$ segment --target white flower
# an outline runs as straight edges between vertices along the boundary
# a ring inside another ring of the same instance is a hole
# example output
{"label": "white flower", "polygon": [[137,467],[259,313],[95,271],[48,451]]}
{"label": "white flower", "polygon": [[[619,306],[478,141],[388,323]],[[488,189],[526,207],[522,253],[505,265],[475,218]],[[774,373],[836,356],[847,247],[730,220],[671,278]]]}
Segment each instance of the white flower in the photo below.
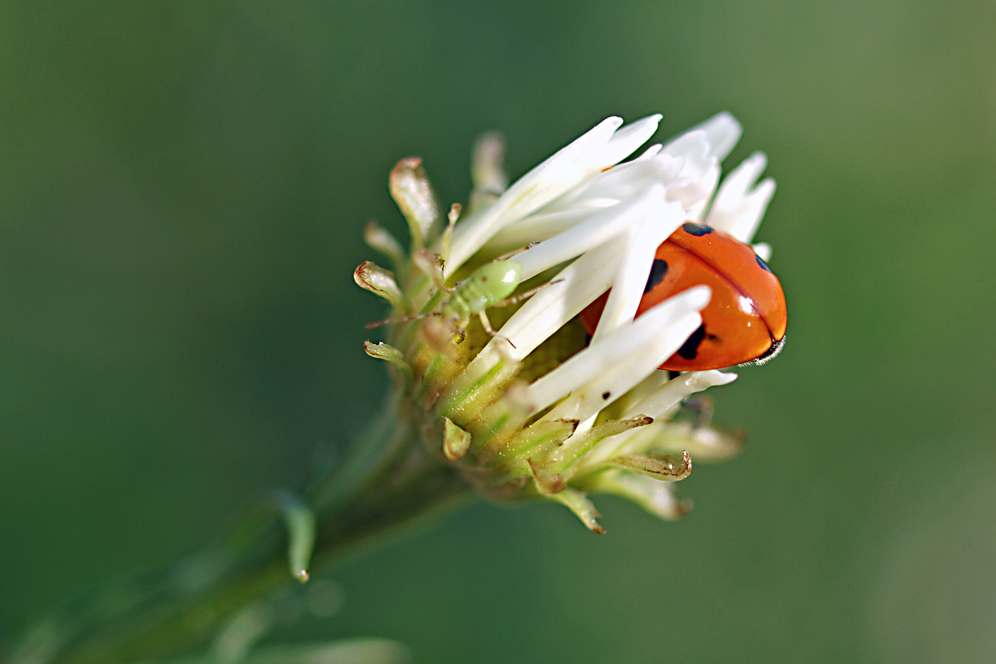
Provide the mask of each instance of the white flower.
{"label": "white flower", "polygon": [[[625,126],[620,118],[608,118],[502,191],[506,179],[501,168],[502,143],[492,134],[479,144],[474,167],[476,189],[469,214],[444,233],[434,221],[441,215],[426,210],[428,183],[417,162],[408,160],[407,194],[392,178],[392,189],[418,238],[412,250],[413,266],[401,267],[406,283],[399,288],[388,274],[365,264],[356,279],[391,302],[399,319],[412,323],[397,327],[393,340],[399,349],[369,345],[368,351],[401,367],[409,393],[436,426],[448,459],[482,490],[498,498],[546,496],[567,504],[591,529],[600,529],[585,491],[611,492],[631,498],[659,516],[675,518],[686,508],[671,495],[668,482],[683,479],[691,469],[690,457],[719,458],[735,453],[740,440],[707,427],[672,422],[682,403],[696,392],[735,380],[734,373],[715,371],[685,373],[674,379],[658,369],[698,327],[711,294],[707,286],[697,286],[674,296],[634,319],[658,246],[686,221],[701,221],[750,243],[774,191],[773,180],[757,182],[765,166],[765,155],[756,152],[720,183],[720,164],[739,140],[742,128],[730,114],[721,113],[664,145],[654,145],[632,160],[621,164],[656,132],[661,115],[654,115]],[[539,281],[539,289],[490,338],[471,324],[471,317],[498,304],[498,291],[478,280],[481,266],[509,251],[511,289],[528,280]],[[577,327],[576,316],[595,299],[612,289],[588,346],[544,351],[546,342]],[[442,283],[459,275],[469,275],[450,292]],[[755,248],[766,260],[771,248],[761,244]],[[420,249],[423,236],[434,255]]]}

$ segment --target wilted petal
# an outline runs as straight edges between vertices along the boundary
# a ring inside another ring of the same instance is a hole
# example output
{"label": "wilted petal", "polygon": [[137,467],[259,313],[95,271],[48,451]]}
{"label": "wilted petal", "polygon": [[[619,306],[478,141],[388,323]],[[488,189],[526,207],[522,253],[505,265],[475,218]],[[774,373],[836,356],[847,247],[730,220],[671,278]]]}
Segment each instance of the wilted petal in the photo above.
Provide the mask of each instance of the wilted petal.
{"label": "wilted petal", "polygon": [[354,281],[363,288],[380,296],[397,309],[403,309],[403,295],[391,272],[380,267],[369,261],[364,261],[354,272]]}
{"label": "wilted petal", "polygon": [[420,248],[429,237],[437,230],[440,216],[434,193],[420,158],[410,157],[399,161],[391,172],[389,180],[389,188],[396,203],[408,222],[414,249]]}
{"label": "wilted petal", "polygon": [[473,185],[476,190],[483,190],[499,194],[503,193],[508,185],[508,177],[504,168],[505,140],[503,135],[497,132],[488,132],[479,138],[474,147],[473,151],[471,172]]}

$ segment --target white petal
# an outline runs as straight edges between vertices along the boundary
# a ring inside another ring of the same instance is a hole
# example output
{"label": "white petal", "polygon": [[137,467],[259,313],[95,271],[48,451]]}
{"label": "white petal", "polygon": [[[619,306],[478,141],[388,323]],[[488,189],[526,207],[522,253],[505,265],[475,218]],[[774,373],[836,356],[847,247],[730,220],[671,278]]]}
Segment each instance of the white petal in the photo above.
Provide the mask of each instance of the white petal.
{"label": "white petal", "polygon": [[638,197],[591,215],[587,220],[556,236],[539,243],[514,257],[521,268],[523,281],[549,268],[564,262],[596,247],[640,224],[643,220],[661,215],[664,211],[664,187],[655,184]]}
{"label": "white petal", "polygon": [[719,169],[716,167],[708,171],[695,180],[682,178],[668,187],[668,199],[682,203],[686,209],[686,220],[699,220],[711,194],[712,189],[719,177]]}
{"label": "white petal", "polygon": [[530,213],[587,179],[614,165],[630,154],[656,131],[661,116],[653,115],[618,129],[623,121],[617,117],[610,117],[535,168],[517,181],[490,207],[478,216],[467,220],[455,229],[444,272],[447,278],[502,228]]}
{"label": "white petal", "polygon": [[584,419],[621,396],[653,371],[676,350],[701,323],[701,316],[697,313],[707,305],[712,293],[707,286],[698,286],[681,293],[649,310],[631,324],[580,352],[527,388],[526,399],[536,410],[541,410],[570,394],[570,398],[546,417],[576,419]]}
{"label": "white petal", "polygon": [[770,262],[772,254],[772,246],[768,243],[763,242],[752,245],[752,247],[757,255],[765,262]]}
{"label": "white petal", "polygon": [[587,253],[560,272],[548,285],[532,297],[508,320],[485,350],[499,343],[499,339],[507,339],[514,347],[509,352],[514,359],[521,360],[608,289],[620,261],[626,259],[622,252],[626,245],[622,239],[616,239]]}
{"label": "white petal", "polygon": [[[500,253],[550,238],[557,233],[562,232],[587,219],[589,214],[641,195],[656,184],[672,185],[681,173],[684,159],[665,155],[643,158],[618,165],[594,177],[583,185],[575,188],[526,217],[503,228],[488,245],[490,251]],[[687,202],[669,188],[667,198]],[[699,189],[694,201],[704,198],[705,193]],[[683,180],[678,187],[686,186]]]}
{"label": "white petal", "polygon": [[628,235],[630,246],[626,254],[626,259],[620,263],[618,271],[597,328],[593,336],[593,342],[617,330],[634,319],[638,307],[641,302],[657,249],[685,220],[684,210],[680,204],[672,203],[661,207],[651,218],[647,218],[640,224],[631,228]]}
{"label": "white petal", "polygon": [[692,131],[676,139],[664,147],[663,153],[675,157],[683,159],[684,163],[680,176],[669,188],[669,197],[682,202],[689,209],[689,219],[699,219],[719,180],[720,170],[717,158],[711,152],[705,131]]}
{"label": "white petal", "polygon": [[662,154],[684,159],[684,165],[682,172],[682,178],[697,180],[708,170],[718,164],[718,158],[711,154],[710,146],[705,131],[695,130],[686,133],[674,139],[663,147]]}
{"label": "white petal", "polygon": [[677,180],[683,169],[683,160],[669,155],[659,155],[655,158],[636,160],[621,164],[592,178],[589,182],[546,206],[539,212],[544,212],[581,207],[590,207],[601,206],[600,201],[618,202],[638,195],[649,187],[657,184],[668,185]]}
{"label": "white petal", "polygon": [[627,340],[629,354],[613,363],[602,365],[598,373],[588,383],[576,387],[566,399],[544,417],[551,419],[576,419],[583,420],[594,415],[659,368],[662,363],[675,352],[687,338],[701,323],[701,316],[694,313],[673,321],[665,332],[656,331],[658,336],[652,340],[642,335],[634,335],[635,341]]}
{"label": "white petal", "polygon": [[766,156],[759,152],[752,155],[729,174],[724,180],[711,207],[706,223],[731,234],[742,241],[749,242],[756,230],[774,192],[775,186],[773,181],[769,179],[755,187],[754,185],[766,166]]}
{"label": "white petal", "polygon": [[[571,228],[588,219],[597,209],[583,208],[533,215],[500,230],[487,245],[487,249],[493,253],[500,254],[538,242],[548,239]],[[611,201],[612,205],[619,201]]]}
{"label": "white petal", "polygon": [[615,132],[603,151],[602,160],[606,167],[614,165],[634,152],[639,146],[644,144],[657,130],[663,116],[659,114],[653,114],[623,127]]}
{"label": "white petal", "polygon": [[639,161],[653,158],[658,154],[659,154],[663,147],[663,145],[658,143],[650,146],[644,152],[633,161]]}
{"label": "white petal", "polygon": [[629,406],[642,400],[648,396],[657,389],[669,381],[669,372],[665,371],[655,371],[624,395],[614,406],[622,412],[629,412]]}
{"label": "white petal", "polygon": [[617,117],[610,117],[549,158],[518,180],[490,207],[479,215],[465,220],[455,228],[450,254],[447,258],[445,272],[448,277],[457,269],[503,226],[516,220],[538,208],[602,169],[607,165],[603,163],[607,153],[607,145],[623,121]]}
{"label": "white petal", "polygon": [[709,371],[687,372],[663,385],[641,401],[631,405],[622,417],[627,418],[642,414],[656,419],[664,415],[694,393],[702,391],[713,386],[723,385],[733,382],[738,374],[711,370]]}
{"label": "white petal", "polygon": [[748,195],[743,209],[738,219],[733,220],[734,227],[731,232],[734,236],[749,242],[756,232],[771,200],[776,190],[776,185],[773,179],[769,178],[764,180]]}
{"label": "white petal", "polygon": [[667,155],[659,155],[649,158],[640,158],[618,165],[599,174],[538,210],[537,216],[572,209],[582,208],[603,207],[614,204],[638,194],[653,184],[670,184],[678,178],[682,170],[684,159]]}
{"label": "white petal", "polygon": [[710,146],[710,153],[719,161],[724,160],[736,145],[742,134],[742,126],[729,112],[721,112],[692,129],[692,131],[698,130],[703,131]]}
{"label": "white petal", "polygon": [[675,193],[672,197],[685,203],[689,211],[689,218],[697,220],[701,219],[706,205],[718,182],[720,173],[719,162],[728,155],[739,139],[742,130],[738,122],[729,113],[720,113],[689,131],[677,137],[663,147],[663,153],[686,159],[679,181],[674,184]]}

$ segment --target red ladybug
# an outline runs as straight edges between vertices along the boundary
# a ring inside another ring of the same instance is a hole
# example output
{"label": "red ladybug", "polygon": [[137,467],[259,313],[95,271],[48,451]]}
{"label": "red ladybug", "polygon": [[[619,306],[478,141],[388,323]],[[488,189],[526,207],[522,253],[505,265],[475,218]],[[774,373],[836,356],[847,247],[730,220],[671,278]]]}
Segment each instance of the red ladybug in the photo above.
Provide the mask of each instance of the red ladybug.
{"label": "red ladybug", "polygon": [[[712,300],[701,313],[703,322],[676,353],[659,368],[674,371],[691,371],[717,369],[747,363],[761,364],[775,356],[781,349],[784,341],[787,321],[785,297],[779,280],[751,247],[723,232],[703,224],[689,222],[684,224],[659,246],[636,316],[676,293],[704,283],[712,288]],[[579,316],[589,333],[593,332],[604,309],[608,292],[589,305]]]}

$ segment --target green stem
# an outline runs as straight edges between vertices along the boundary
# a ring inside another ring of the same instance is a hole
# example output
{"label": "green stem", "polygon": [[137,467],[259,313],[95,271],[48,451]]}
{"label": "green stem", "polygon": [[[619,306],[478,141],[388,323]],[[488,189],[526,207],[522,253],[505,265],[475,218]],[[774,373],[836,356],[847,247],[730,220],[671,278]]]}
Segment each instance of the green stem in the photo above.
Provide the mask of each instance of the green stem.
{"label": "green stem", "polygon": [[[253,600],[264,598],[293,582],[287,566],[287,543],[273,516],[260,527],[260,511],[251,509],[233,529],[234,533],[206,551],[164,571],[119,583],[82,608],[71,608],[39,625],[7,659],[0,652],[0,662],[13,664],[123,664],[167,658],[204,644],[230,616]],[[411,524],[469,494],[468,486],[447,466],[429,453],[399,411],[391,398],[339,468],[316,479],[305,491],[305,502],[316,515],[315,566],[327,566],[372,539]]]}

